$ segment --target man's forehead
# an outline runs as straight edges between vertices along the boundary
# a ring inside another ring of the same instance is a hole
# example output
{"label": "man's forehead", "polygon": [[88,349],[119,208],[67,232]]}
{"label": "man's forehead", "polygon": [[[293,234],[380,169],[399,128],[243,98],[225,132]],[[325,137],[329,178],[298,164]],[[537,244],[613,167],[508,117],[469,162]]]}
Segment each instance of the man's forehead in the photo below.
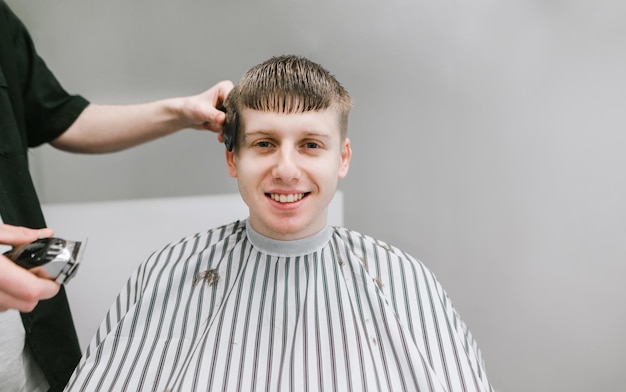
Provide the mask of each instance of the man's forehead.
{"label": "man's forehead", "polygon": [[246,108],[241,111],[241,125],[245,135],[256,134],[281,132],[315,134],[331,136],[336,133],[339,134],[339,116],[336,110],[328,109],[317,111],[310,111],[299,113],[280,113],[254,110]]}

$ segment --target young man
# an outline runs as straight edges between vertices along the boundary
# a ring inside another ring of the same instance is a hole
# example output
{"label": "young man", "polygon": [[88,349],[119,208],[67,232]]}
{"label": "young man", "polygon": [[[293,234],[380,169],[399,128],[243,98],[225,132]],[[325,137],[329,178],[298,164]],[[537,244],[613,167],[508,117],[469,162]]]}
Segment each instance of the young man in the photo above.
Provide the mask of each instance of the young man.
{"label": "young man", "polygon": [[249,209],[249,218],[174,242],[154,254],[140,266],[114,304],[71,379],[66,390],[167,391],[490,391],[479,349],[439,283],[421,263],[395,247],[353,231],[327,225],[327,211],[339,179],[347,175],[352,151],[346,134],[351,98],[334,77],[318,64],[294,55],[273,58],[249,70],[230,93],[224,105],[228,114],[225,133],[227,167]]}

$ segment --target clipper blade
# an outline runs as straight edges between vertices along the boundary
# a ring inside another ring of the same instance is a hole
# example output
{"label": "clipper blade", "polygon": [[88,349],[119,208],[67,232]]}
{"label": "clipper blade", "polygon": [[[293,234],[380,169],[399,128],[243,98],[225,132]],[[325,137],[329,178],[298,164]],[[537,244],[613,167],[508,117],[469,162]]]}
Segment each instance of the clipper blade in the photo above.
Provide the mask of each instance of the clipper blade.
{"label": "clipper blade", "polygon": [[60,284],[66,284],[72,279],[76,272],[79,266],[83,256],[84,250],[86,246],[87,240],[85,240],[84,243],[77,241],[67,241],[66,250],[70,252],[70,256],[65,264],[62,269],[58,274],[56,278],[56,282]]}

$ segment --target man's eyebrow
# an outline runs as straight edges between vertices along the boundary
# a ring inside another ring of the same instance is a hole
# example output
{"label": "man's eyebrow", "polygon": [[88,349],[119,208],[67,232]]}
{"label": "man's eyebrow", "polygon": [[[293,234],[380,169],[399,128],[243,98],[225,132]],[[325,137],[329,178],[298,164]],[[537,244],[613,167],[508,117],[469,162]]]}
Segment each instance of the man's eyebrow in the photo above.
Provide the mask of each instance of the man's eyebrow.
{"label": "man's eyebrow", "polygon": [[303,133],[307,136],[326,137],[330,137],[333,135],[329,132],[325,132],[321,131],[311,130],[312,131],[307,131]]}
{"label": "man's eyebrow", "polygon": [[[263,136],[262,137],[272,136],[278,133],[274,131],[268,130],[254,130],[250,131],[245,131],[244,138]],[[306,130],[299,132],[300,136],[307,137],[331,137],[330,132],[326,132],[315,130]]]}
{"label": "man's eyebrow", "polygon": [[274,132],[267,130],[254,130],[250,131],[246,131],[244,135],[245,136],[265,135],[270,135]]}
{"label": "man's eyebrow", "polygon": [[272,136],[273,133],[271,131],[261,130],[255,130],[253,131],[246,131],[243,136],[245,141],[246,140],[252,138],[264,137],[268,137]]}

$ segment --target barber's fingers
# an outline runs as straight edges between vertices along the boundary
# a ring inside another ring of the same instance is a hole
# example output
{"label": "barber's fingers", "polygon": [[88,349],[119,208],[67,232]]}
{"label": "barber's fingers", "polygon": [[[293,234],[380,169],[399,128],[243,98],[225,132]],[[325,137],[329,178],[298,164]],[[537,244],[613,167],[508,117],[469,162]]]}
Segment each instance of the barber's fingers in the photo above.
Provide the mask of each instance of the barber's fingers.
{"label": "barber's fingers", "polygon": [[0,224],[0,244],[13,245],[18,245],[32,242],[40,238],[46,238],[54,236],[54,232],[51,228],[37,229],[32,229],[30,228],[5,224]]}
{"label": "barber's fingers", "polygon": [[223,130],[223,125],[226,118],[226,114],[223,110],[223,104],[233,87],[233,83],[229,80],[223,80],[204,92],[194,96],[188,97],[185,102],[188,110],[186,110],[187,116],[193,124],[192,126],[197,129],[205,129],[218,133],[218,140],[222,141],[220,134]]}
{"label": "barber's fingers", "polygon": [[57,294],[60,288],[59,284],[52,280],[40,277],[34,273],[19,266],[4,256],[0,256],[0,311],[11,309],[16,309],[22,312],[28,312],[32,311],[40,300],[51,298]]}

